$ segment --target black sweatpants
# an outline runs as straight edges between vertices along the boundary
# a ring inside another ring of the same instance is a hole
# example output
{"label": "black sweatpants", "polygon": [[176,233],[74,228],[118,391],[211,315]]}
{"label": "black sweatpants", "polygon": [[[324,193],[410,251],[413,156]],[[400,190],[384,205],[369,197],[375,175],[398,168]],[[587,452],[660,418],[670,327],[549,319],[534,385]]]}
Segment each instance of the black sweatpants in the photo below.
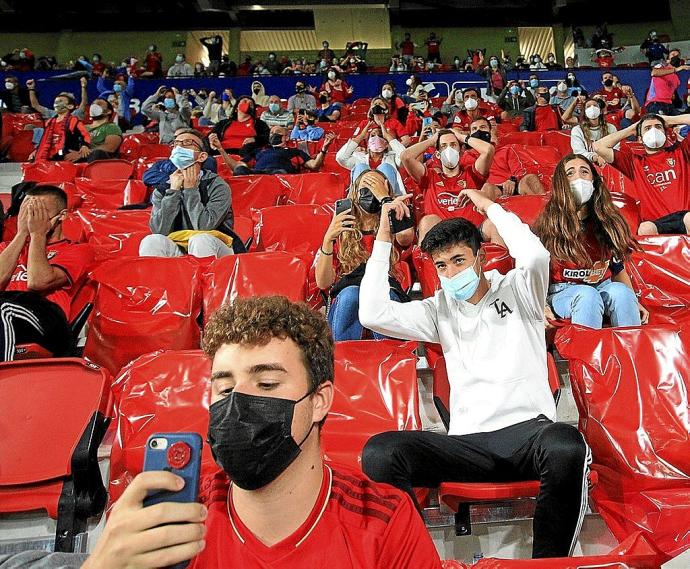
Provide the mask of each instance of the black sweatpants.
{"label": "black sweatpants", "polygon": [[504,482],[539,479],[541,483],[533,523],[533,558],[570,556],[574,548],[587,506],[588,492],[588,468],[591,461],[589,449],[577,428],[561,423],[554,423],[542,415],[534,419],[491,432],[452,436],[429,432],[413,431],[387,432],[376,435],[367,442],[362,455],[363,470],[374,481],[388,483],[405,491],[415,500],[414,487],[436,487],[442,482]]}
{"label": "black sweatpants", "polygon": [[58,305],[45,299],[42,295],[34,292],[6,291],[0,293],[0,361],[11,361],[15,358],[16,345],[26,343],[36,343],[49,350],[56,356],[66,356],[72,344],[72,334],[65,315]]}

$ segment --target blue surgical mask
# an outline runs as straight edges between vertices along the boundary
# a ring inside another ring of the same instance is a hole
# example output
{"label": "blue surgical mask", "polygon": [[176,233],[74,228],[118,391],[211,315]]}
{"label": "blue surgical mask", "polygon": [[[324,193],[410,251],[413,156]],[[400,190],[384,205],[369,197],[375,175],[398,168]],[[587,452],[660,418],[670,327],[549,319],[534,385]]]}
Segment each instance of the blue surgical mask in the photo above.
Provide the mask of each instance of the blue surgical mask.
{"label": "blue surgical mask", "polygon": [[278,113],[280,109],[280,105],[276,103],[270,103],[269,105],[269,109],[271,113],[276,114]]}
{"label": "blue surgical mask", "polygon": [[516,96],[520,93],[520,89],[518,86],[514,85],[510,87],[510,93]]}
{"label": "blue surgical mask", "polygon": [[466,301],[474,295],[479,285],[480,281],[479,275],[475,272],[474,267],[479,257],[477,257],[474,264],[470,267],[466,268],[450,278],[439,275],[441,286],[446,293],[456,300],[461,301]]}
{"label": "blue surgical mask", "polygon": [[165,108],[170,110],[174,108],[176,104],[175,100],[171,98],[165,98],[163,102]]}
{"label": "blue surgical mask", "polygon": [[116,83],[113,86],[113,91],[116,92],[120,92],[122,91],[122,87],[120,84]]}
{"label": "blue surgical mask", "polygon": [[531,79],[530,82],[530,86],[533,88],[535,88],[539,86],[539,81],[536,79]]}
{"label": "blue surgical mask", "polygon": [[195,152],[191,149],[180,146],[175,146],[172,151],[169,159],[179,170],[183,170],[193,165],[196,161],[195,156]]}

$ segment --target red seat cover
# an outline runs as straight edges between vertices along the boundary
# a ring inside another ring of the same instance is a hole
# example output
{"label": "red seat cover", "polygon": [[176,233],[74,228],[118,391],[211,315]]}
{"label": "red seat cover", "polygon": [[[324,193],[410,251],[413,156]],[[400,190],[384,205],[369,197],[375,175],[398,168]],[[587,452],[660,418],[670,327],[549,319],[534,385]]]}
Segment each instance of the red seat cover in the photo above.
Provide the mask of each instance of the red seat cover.
{"label": "red seat cover", "polygon": [[58,184],[62,182],[72,182],[77,175],[78,169],[76,165],[68,161],[60,162],[40,161],[42,162],[22,163],[23,181],[33,181],[47,183]]}
{"label": "red seat cover", "polygon": [[134,166],[129,160],[112,159],[110,160],[99,160],[87,165],[82,175],[93,180],[116,180],[127,179],[131,177],[134,171]]}
{"label": "red seat cover", "polygon": [[275,206],[282,202],[289,190],[289,186],[278,176],[270,175],[254,175],[250,176],[234,176],[226,180],[231,190],[233,212],[237,215],[242,215],[248,217],[252,217],[252,210]]}
{"label": "red seat cover", "polygon": [[332,204],[337,200],[345,197],[347,187],[349,179],[349,172],[347,177],[332,173],[322,172],[318,173],[291,175],[283,175],[279,177],[289,185],[289,190],[287,196],[287,204],[316,204],[321,205]]}
{"label": "red seat cover", "polygon": [[115,210],[124,205],[137,204],[147,202],[148,192],[146,185],[140,180],[120,179],[91,179],[84,177],[79,177],[74,180],[76,191],[83,201],[80,207],[87,209],[96,209]]}

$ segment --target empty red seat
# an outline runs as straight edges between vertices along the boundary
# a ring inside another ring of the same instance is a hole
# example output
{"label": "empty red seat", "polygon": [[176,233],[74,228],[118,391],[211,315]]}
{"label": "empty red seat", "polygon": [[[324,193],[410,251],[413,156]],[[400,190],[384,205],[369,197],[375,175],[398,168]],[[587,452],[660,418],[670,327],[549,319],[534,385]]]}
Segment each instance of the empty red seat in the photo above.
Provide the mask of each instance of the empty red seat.
{"label": "empty red seat", "polygon": [[201,293],[199,285],[201,270],[200,263],[191,257],[168,258],[149,258],[117,259],[105,262],[91,273],[91,278],[97,285],[97,293],[84,355],[115,373],[130,361],[143,354],[162,349],[193,349],[199,347],[200,335],[198,320],[201,310]]}
{"label": "empty red seat", "polygon": [[279,176],[269,175],[254,175],[250,176],[234,176],[226,180],[231,188],[233,213],[248,217],[252,217],[252,210],[275,206],[282,202],[289,191],[289,187]]}
{"label": "empty red seat", "polygon": [[110,385],[111,377],[104,369],[83,360],[67,358],[0,364],[0,415],[3,425],[0,440],[0,510],[2,514],[43,510],[57,522],[55,551],[73,551],[75,535],[86,531],[87,518],[101,514],[105,505],[106,495],[96,457],[96,452],[105,432],[111,412]]}
{"label": "empty red seat", "polygon": [[78,171],[77,165],[66,161],[61,162],[41,161],[42,162],[22,163],[23,181],[33,181],[45,183],[58,184],[62,182],[72,182],[76,176]]}
{"label": "empty red seat", "polygon": [[25,114],[23,113],[3,113],[2,128],[1,137],[13,136],[26,130],[29,132],[31,127],[43,127],[43,120],[40,114],[36,113]]}
{"label": "empty red seat", "polygon": [[121,211],[80,209],[65,220],[66,226],[70,228],[71,239],[89,242],[94,248],[99,259],[117,254],[119,256],[138,256],[139,245],[142,239],[150,233],[149,225],[150,210],[127,210]]}
{"label": "empty red seat", "polygon": [[33,134],[32,130],[22,130],[12,135],[12,139],[9,147],[7,151],[7,155],[10,161],[15,162],[23,162],[27,161],[34,150],[33,138]]}
{"label": "empty red seat", "polygon": [[536,132],[520,131],[518,132],[509,132],[502,136],[499,141],[498,146],[513,144],[533,146],[543,146],[543,132]]}
{"label": "empty red seat", "polygon": [[137,134],[125,135],[119,150],[121,156],[126,159],[131,161],[139,158],[142,145],[147,144],[158,144],[159,138],[159,133],[139,133]]}
{"label": "empty red seat", "polygon": [[563,130],[559,131],[547,131],[543,133],[543,139],[544,145],[557,149],[561,156],[562,157],[573,153],[571,142],[571,134],[569,130]]}
{"label": "empty red seat", "polygon": [[82,201],[81,207],[88,209],[94,209],[115,210],[124,205],[144,203],[148,200],[148,191],[146,186],[141,180],[119,179],[105,179],[95,180],[84,177],[74,179],[74,186]]}
{"label": "empty red seat", "polygon": [[131,161],[115,159],[109,160],[101,160],[90,163],[85,168],[82,174],[84,178],[89,178],[93,180],[121,180],[130,178],[134,172],[134,167]]}
{"label": "empty red seat", "polygon": [[169,158],[172,148],[166,144],[147,143],[145,144],[140,144],[138,159],[162,159]]}
{"label": "empty red seat", "polygon": [[561,156],[556,148],[536,145],[531,146],[523,144],[506,144],[497,148],[491,166],[488,179],[489,183],[500,185],[513,176],[520,179],[529,174],[537,175],[545,189],[551,189],[551,180],[555,168]]}
{"label": "empty red seat", "polygon": [[304,255],[307,259],[313,257],[323,241],[323,237],[332,219],[332,215],[328,213],[320,206],[308,205],[290,205],[264,208],[254,213],[253,218],[255,224],[254,247],[257,251],[287,251]]}
{"label": "empty red seat", "polygon": [[528,195],[512,196],[504,198],[500,198],[496,201],[507,211],[510,211],[516,215],[525,223],[532,226],[543,210],[550,197],[549,195],[544,194],[542,195]]}
{"label": "empty red seat", "polygon": [[308,272],[308,268],[304,261],[294,255],[284,252],[264,252],[229,256],[215,260],[204,272],[202,285],[204,306],[204,314],[206,318],[225,303],[239,297],[282,295],[293,301],[305,301]]}
{"label": "empty red seat", "polygon": [[289,185],[289,190],[287,193],[287,204],[316,204],[320,205],[333,204],[336,200],[344,198],[349,180],[349,171],[347,178],[334,173],[321,172],[323,173],[316,173],[292,175],[283,175],[279,177]]}

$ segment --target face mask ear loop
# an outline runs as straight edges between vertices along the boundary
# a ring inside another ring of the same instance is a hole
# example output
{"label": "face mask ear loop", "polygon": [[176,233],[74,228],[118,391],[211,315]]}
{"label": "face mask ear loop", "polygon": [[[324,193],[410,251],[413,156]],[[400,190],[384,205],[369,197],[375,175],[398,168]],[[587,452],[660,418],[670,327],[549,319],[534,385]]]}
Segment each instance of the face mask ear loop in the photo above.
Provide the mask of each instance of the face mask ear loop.
{"label": "face mask ear loop", "polygon": [[[296,405],[307,398],[313,394],[318,390],[316,389],[310,389],[304,396],[295,402],[295,406]],[[307,439],[310,435],[313,429],[315,423],[313,421],[307,433],[298,445],[300,448],[302,445]]]}

